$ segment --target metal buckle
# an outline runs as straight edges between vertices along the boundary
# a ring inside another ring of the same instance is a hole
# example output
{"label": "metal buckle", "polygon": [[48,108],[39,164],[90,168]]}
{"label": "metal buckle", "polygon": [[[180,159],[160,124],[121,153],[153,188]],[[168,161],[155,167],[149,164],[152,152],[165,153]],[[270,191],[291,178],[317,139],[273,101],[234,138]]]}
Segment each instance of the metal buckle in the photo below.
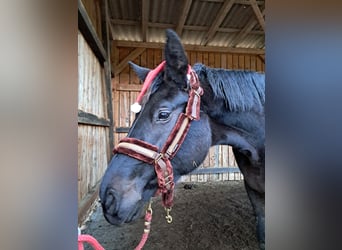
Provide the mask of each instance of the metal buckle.
{"label": "metal buckle", "polygon": [[163,158],[163,154],[161,153],[159,153],[154,160],[156,163]]}

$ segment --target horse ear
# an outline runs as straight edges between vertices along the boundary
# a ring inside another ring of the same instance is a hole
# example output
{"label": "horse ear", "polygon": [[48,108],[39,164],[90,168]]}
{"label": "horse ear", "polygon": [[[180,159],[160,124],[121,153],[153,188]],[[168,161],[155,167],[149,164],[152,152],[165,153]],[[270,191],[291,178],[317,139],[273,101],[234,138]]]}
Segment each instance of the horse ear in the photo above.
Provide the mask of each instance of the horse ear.
{"label": "horse ear", "polygon": [[130,66],[131,66],[133,70],[137,75],[139,79],[143,82],[144,82],[147,75],[150,71],[150,69],[142,67],[133,63],[133,62],[130,61],[128,62]]}
{"label": "horse ear", "polygon": [[177,84],[181,84],[180,88],[186,88],[186,76],[188,68],[188,60],[185,51],[179,38],[177,34],[173,30],[169,29],[166,32],[165,56],[166,63],[165,74],[166,80],[176,82]]}

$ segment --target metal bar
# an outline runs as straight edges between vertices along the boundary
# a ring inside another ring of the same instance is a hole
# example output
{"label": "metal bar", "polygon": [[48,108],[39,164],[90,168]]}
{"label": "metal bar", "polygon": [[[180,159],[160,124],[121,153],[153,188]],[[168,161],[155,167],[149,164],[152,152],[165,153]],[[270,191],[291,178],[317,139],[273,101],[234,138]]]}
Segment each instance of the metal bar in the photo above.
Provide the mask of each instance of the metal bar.
{"label": "metal bar", "polygon": [[238,167],[221,167],[219,168],[200,168],[196,169],[190,173],[188,174],[213,174],[230,173],[241,173]]}

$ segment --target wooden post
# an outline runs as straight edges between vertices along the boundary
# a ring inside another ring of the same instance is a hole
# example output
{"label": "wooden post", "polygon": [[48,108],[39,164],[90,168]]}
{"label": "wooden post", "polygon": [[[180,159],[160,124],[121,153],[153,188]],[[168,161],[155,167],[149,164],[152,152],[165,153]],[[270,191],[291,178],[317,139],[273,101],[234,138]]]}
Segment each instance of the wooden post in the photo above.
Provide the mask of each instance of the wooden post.
{"label": "wooden post", "polygon": [[114,134],[113,136],[114,131],[113,112],[112,101],[112,97],[111,74],[111,44],[109,40],[109,27],[108,4],[108,0],[101,0],[101,15],[103,44],[106,52],[106,60],[104,64],[105,82],[106,95],[107,105],[107,110],[108,118],[110,122],[109,131],[109,136],[108,151],[110,152],[108,155],[109,157],[108,162],[111,157],[111,152],[114,147]]}

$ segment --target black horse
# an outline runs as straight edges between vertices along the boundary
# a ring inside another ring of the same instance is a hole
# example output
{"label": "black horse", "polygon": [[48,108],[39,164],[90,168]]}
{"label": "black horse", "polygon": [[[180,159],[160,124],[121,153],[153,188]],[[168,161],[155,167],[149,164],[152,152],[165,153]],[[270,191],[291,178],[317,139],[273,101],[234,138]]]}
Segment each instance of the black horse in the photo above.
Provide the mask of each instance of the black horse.
{"label": "black horse", "polygon": [[[238,165],[244,177],[245,186],[256,215],[257,223],[257,233],[261,249],[265,248],[265,129],[265,115],[264,111],[265,97],[265,79],[264,74],[249,71],[231,70],[209,68],[201,64],[194,64],[193,69],[197,75],[203,91],[200,103],[200,119],[192,121],[189,129],[180,147],[170,161],[175,182],[182,176],[191,172],[204,161],[211,145],[231,145]],[[150,145],[154,145],[157,152],[162,148],[177,123],[178,116],[185,111],[189,96],[189,67],[185,51],[176,33],[171,30],[166,30],[167,39],[165,47],[165,65],[153,79],[144,97],[141,110],[137,115],[127,137],[143,141]],[[145,203],[155,194],[158,189],[159,179],[154,168],[148,163],[117,150],[112,159],[104,175],[100,189],[100,196],[104,215],[108,222],[117,225],[135,220],[140,217]],[[143,82],[150,70],[130,63],[134,70]]]}

